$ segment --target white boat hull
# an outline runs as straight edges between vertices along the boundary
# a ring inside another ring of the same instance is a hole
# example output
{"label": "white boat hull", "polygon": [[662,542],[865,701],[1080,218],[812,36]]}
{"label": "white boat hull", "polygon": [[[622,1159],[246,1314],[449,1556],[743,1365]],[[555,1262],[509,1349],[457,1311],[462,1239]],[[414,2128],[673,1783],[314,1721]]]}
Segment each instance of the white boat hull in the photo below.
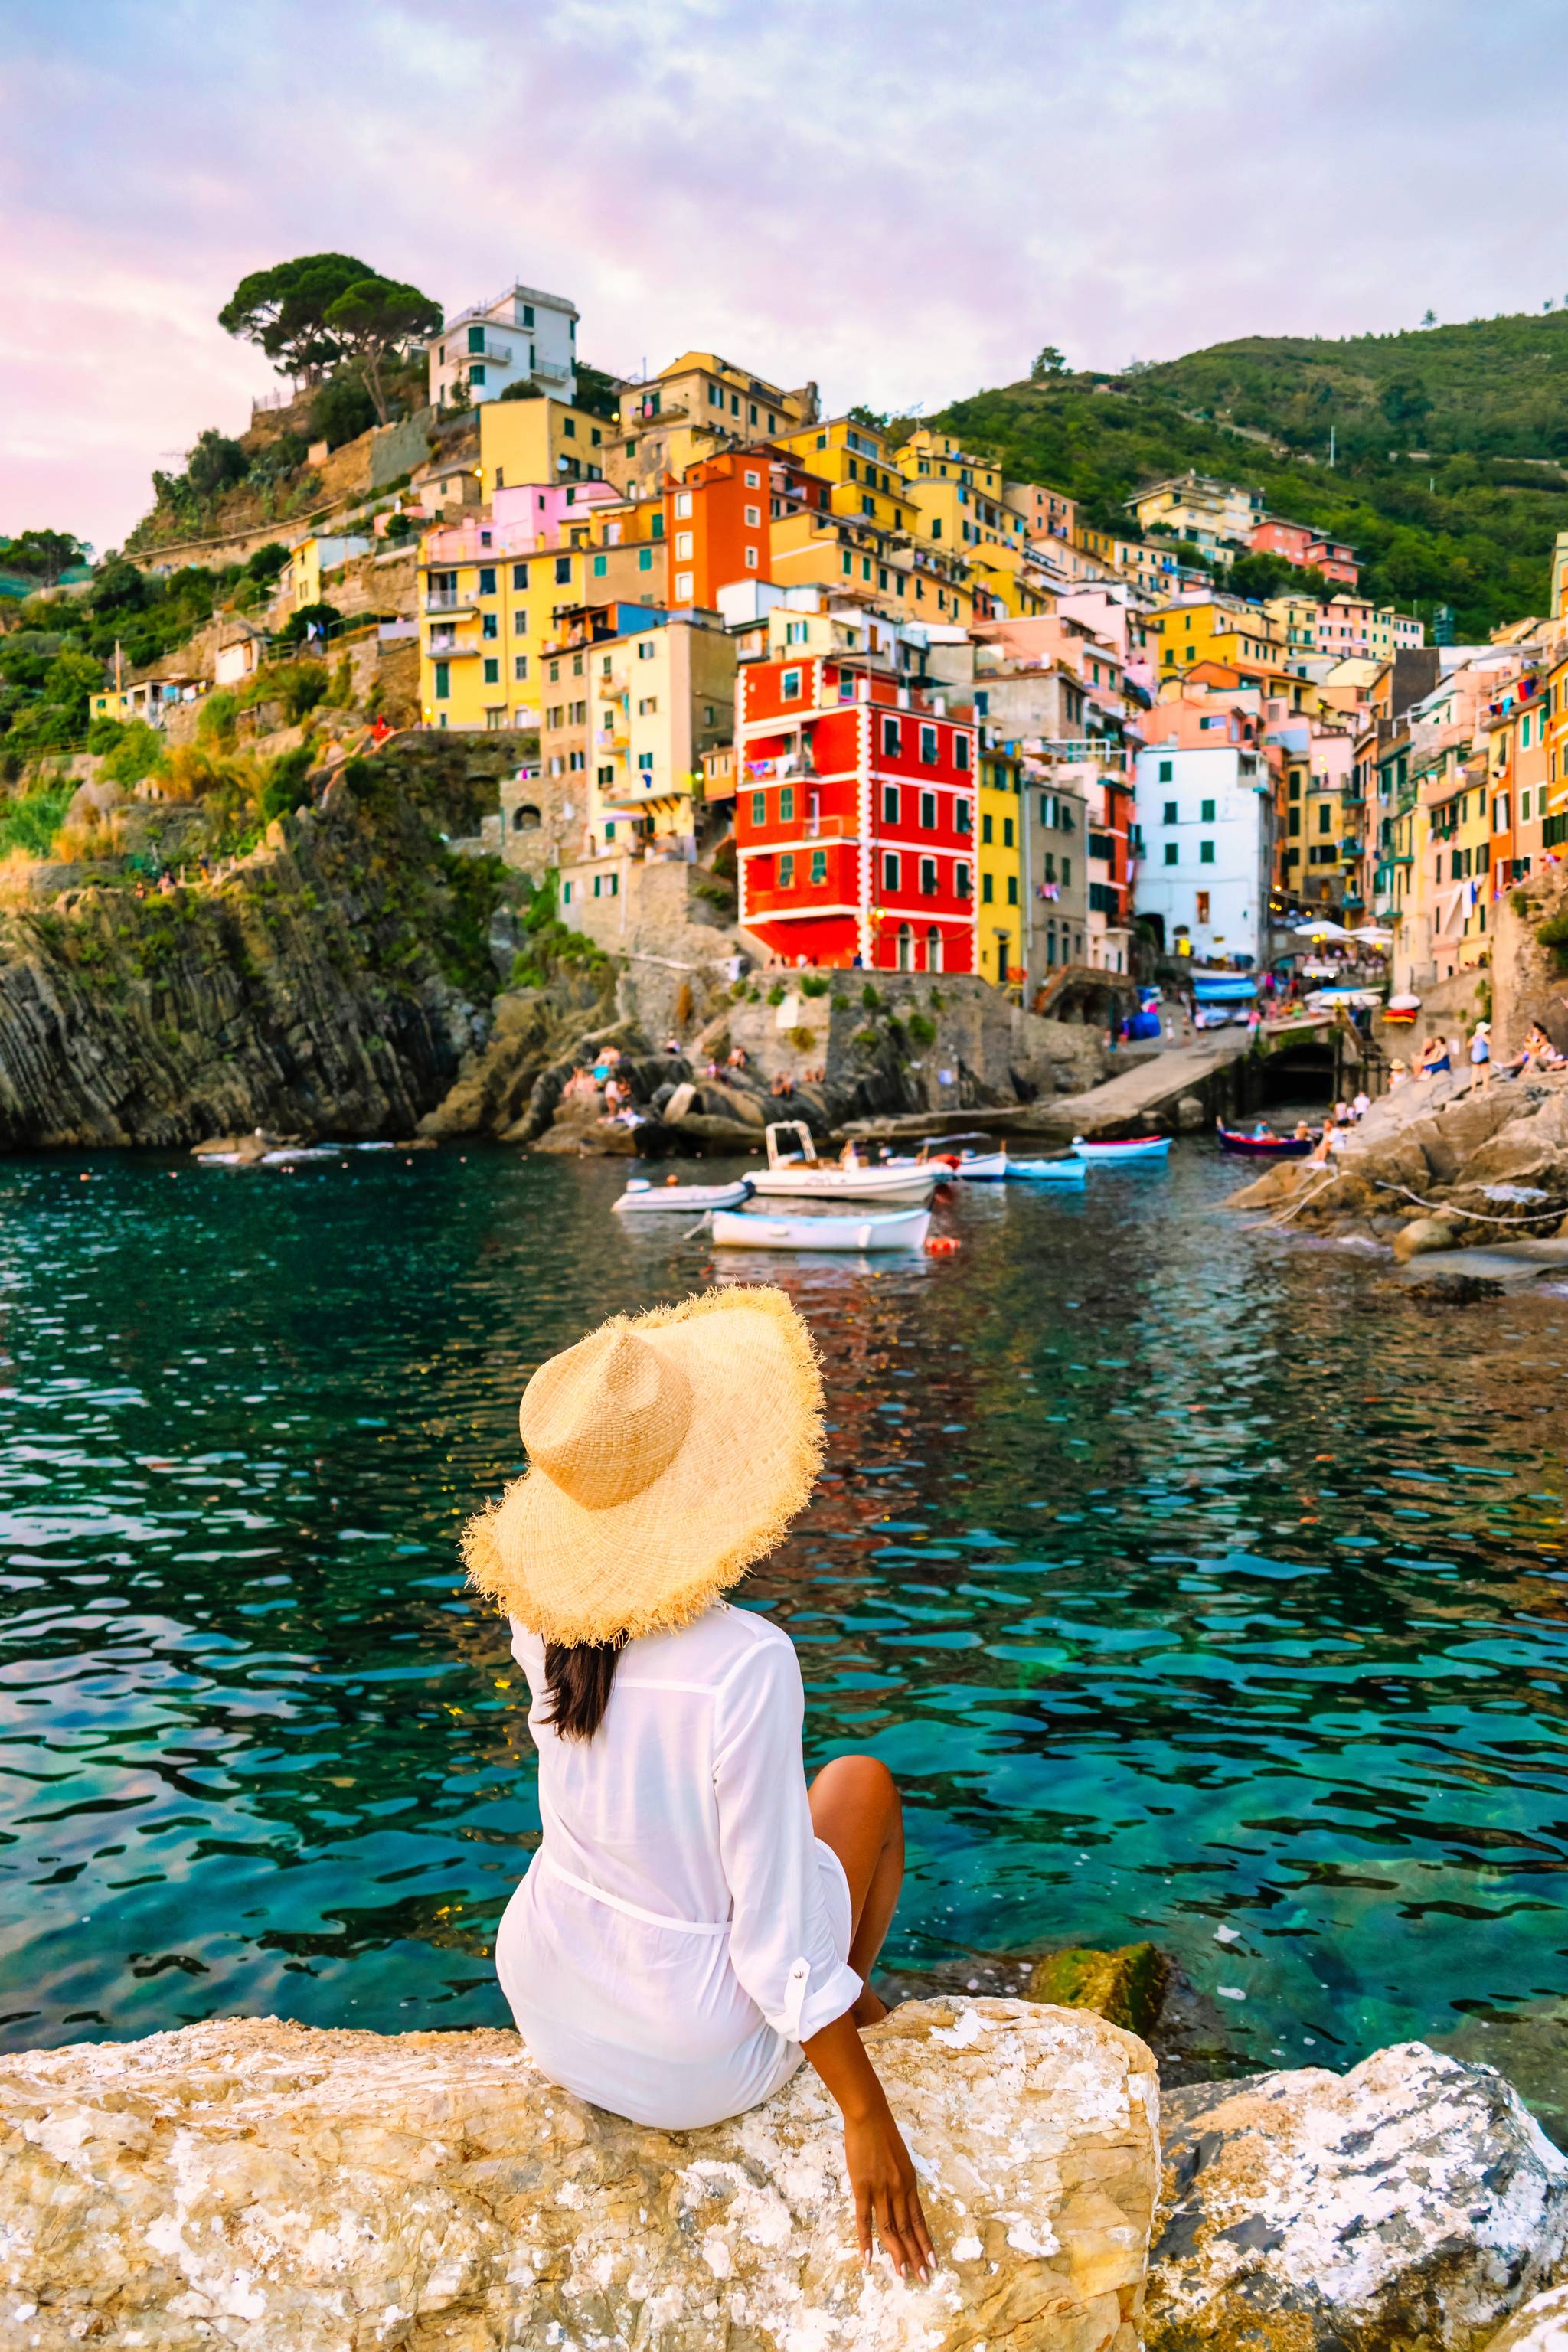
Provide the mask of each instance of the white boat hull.
{"label": "white boat hull", "polygon": [[1114,1164],[1163,1161],[1170,1152],[1170,1138],[1158,1138],[1128,1141],[1087,1141],[1082,1139],[1075,1139],[1073,1149],[1088,1164]]}
{"label": "white boat hull", "polygon": [[1056,1160],[1009,1160],[1006,1171],[1008,1179],[1058,1186],[1082,1187],[1087,1181],[1087,1168],[1083,1161],[1076,1159]]}
{"label": "white boat hull", "polygon": [[711,1223],[714,1246],[812,1252],[854,1253],[923,1249],[931,1221],[930,1213],[923,1209],[879,1216],[783,1217],[749,1213],[716,1213]]}
{"label": "white boat hull", "polygon": [[651,1183],[630,1186],[613,1204],[614,1213],[634,1217],[668,1213],[699,1215],[708,1212],[738,1208],[749,1196],[752,1186],[750,1178],[723,1185],[656,1185]]}
{"label": "white boat hull", "polygon": [[899,1169],[935,1169],[940,1181],[954,1178],[982,1181],[1003,1181],[1009,1171],[1005,1151],[991,1153],[970,1153],[951,1165],[937,1153],[921,1161],[911,1157],[891,1159],[882,1164]]}
{"label": "white boat hull", "polygon": [[758,1196],[801,1200],[872,1201],[926,1205],[938,1182],[945,1180],[948,1171],[923,1166],[904,1168],[875,1167],[849,1170],[829,1165],[794,1164],[773,1167],[755,1172],[750,1180]]}

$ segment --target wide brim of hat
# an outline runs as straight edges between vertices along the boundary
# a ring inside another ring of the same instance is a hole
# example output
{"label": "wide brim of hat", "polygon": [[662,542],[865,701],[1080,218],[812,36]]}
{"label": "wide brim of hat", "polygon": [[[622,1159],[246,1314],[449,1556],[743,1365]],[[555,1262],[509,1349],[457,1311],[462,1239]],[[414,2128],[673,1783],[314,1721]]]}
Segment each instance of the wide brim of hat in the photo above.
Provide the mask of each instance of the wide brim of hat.
{"label": "wide brim of hat", "polygon": [[778,1542],[811,1494],[821,1463],[822,1383],[810,1331],[783,1291],[737,1286],[611,1321],[605,1328],[632,1329],[680,1368],[690,1385],[693,1412],[681,1446],[661,1475],[624,1503],[598,1510],[580,1505],[536,1467],[507,1487],[500,1500],[468,1522],[461,1544],[469,1582],[536,1635],[552,1643],[604,1643],[671,1630],[690,1622]]}

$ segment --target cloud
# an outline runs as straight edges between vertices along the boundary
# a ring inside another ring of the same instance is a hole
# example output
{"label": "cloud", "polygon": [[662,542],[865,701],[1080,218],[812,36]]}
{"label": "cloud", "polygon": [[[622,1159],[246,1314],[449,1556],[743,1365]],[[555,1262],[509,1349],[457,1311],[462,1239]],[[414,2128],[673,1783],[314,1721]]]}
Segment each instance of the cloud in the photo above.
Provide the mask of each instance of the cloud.
{"label": "cloud", "polygon": [[[1551,0],[1517,0],[1488,16],[1466,0],[992,0],[959,10],[947,0],[801,0],[764,12],[748,1],[472,0],[459,16],[388,0],[239,0],[223,12],[173,0],[10,0],[0,77],[0,376],[8,429],[0,455],[0,530],[51,521],[113,541],[144,507],[150,468],[210,423],[237,430],[269,371],[216,328],[216,312],[244,271],[294,252],[342,248],[422,286],[454,310],[521,277],[577,300],[584,356],[622,371],[708,346],[789,383],[816,377],[830,404],[927,404],[1018,374],[1047,340],[1080,365],[1113,366],[1250,332],[1354,332],[1527,306],[1565,292],[1543,226],[1561,215],[1568,165],[1553,117],[1568,50],[1568,16]],[[1531,71],[1501,72],[1498,30]]]}

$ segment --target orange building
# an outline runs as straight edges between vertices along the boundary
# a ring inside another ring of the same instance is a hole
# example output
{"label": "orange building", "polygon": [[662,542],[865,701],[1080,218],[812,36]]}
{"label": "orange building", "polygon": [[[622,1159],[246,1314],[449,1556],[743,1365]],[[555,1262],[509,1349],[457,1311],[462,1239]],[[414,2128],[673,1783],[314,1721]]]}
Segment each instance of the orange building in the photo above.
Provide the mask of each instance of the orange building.
{"label": "orange building", "polygon": [[671,604],[715,610],[718,588],[734,582],[769,577],[771,478],[769,449],[728,449],[688,467],[678,483],[667,478],[665,495],[665,534],[668,549]]}

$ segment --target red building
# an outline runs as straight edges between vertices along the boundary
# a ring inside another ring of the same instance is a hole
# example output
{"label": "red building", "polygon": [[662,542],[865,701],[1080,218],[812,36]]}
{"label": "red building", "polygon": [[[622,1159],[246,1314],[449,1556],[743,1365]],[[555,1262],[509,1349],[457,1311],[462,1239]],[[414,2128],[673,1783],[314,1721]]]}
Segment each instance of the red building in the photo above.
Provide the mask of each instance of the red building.
{"label": "red building", "polygon": [[1354,589],[1360,573],[1352,547],[1319,533],[1313,528],[1274,517],[1265,517],[1253,526],[1250,543],[1252,551],[1275,553],[1298,567],[1316,569],[1331,579]]}
{"label": "red building", "polygon": [[741,921],[782,961],[824,965],[964,972],[975,970],[976,730],[966,706],[956,710],[858,659],[803,650],[742,665],[737,676],[736,824]]}

